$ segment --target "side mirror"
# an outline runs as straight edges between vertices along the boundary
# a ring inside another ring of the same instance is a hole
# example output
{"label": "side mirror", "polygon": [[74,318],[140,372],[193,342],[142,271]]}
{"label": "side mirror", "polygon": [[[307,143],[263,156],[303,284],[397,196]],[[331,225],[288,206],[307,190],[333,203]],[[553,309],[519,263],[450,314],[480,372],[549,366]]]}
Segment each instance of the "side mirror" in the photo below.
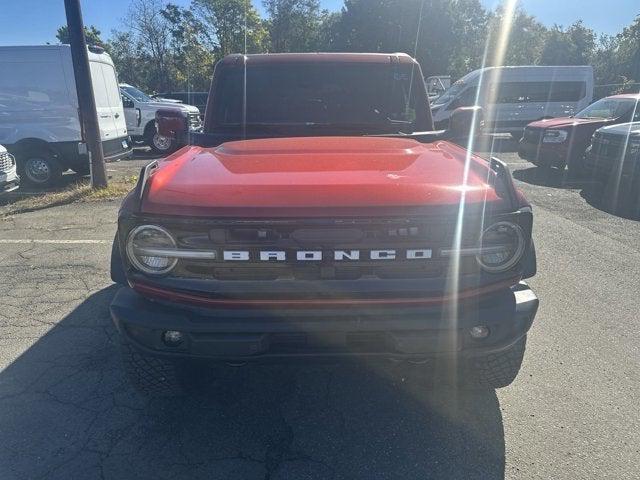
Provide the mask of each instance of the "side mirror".
{"label": "side mirror", "polygon": [[134,102],[130,99],[124,96],[122,96],[122,101],[124,109],[125,108],[134,108]]}
{"label": "side mirror", "polygon": [[156,111],[156,128],[159,134],[162,136],[178,139],[178,140],[186,138],[189,130],[188,125],[188,119],[185,113],[177,109],[160,109]]}
{"label": "side mirror", "polygon": [[477,135],[480,131],[484,124],[483,113],[482,107],[478,106],[471,106],[469,107],[461,107],[454,110],[450,118],[449,129],[446,131],[451,138],[466,138]]}

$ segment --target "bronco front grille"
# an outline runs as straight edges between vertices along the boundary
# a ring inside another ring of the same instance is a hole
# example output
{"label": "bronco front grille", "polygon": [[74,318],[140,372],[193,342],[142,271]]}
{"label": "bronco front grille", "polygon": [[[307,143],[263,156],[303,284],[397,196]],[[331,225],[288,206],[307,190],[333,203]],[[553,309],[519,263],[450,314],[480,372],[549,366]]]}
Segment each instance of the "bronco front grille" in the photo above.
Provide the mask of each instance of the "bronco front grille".
{"label": "bronco front grille", "polygon": [[[180,248],[216,250],[217,260],[181,260],[171,274],[178,277],[209,278],[220,280],[264,280],[291,279],[307,280],[330,279],[354,280],[367,277],[384,279],[441,277],[446,275],[450,259],[440,254],[441,250],[453,248],[456,224],[450,218],[438,220],[412,220],[408,219],[336,220],[320,222],[302,221],[292,222],[268,221],[219,223],[194,225],[185,223],[170,225],[164,224],[176,238]],[[481,225],[467,222],[462,235],[462,246],[475,246]],[[461,273],[475,273],[479,270],[474,257],[464,257],[459,266]],[[265,261],[260,256],[266,252],[281,252],[285,258]],[[224,259],[224,253],[237,255],[238,261],[229,261]],[[311,260],[298,257],[308,254]],[[373,258],[389,255],[394,258]],[[416,259],[416,254],[425,257]]]}
{"label": "bronco front grille", "polygon": [[14,161],[13,156],[8,153],[9,152],[4,152],[0,153],[0,172],[6,171],[13,167],[14,163]]}

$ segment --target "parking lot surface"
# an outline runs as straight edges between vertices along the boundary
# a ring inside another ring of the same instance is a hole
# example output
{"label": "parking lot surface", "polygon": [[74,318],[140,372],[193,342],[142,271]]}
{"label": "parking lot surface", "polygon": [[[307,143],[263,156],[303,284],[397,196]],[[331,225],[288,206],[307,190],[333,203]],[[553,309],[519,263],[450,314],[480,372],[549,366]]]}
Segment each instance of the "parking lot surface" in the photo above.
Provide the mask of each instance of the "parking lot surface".
{"label": "parking lot surface", "polygon": [[[117,288],[109,281],[108,268],[118,202],[77,203],[0,219],[0,480],[27,479],[471,479],[606,479],[638,478],[640,459],[640,423],[637,409],[640,390],[640,222],[611,215],[599,207],[599,185],[587,182],[567,184],[562,174],[545,174],[517,157],[507,139],[494,142],[495,153],[510,165],[516,180],[534,206],[539,274],[530,282],[542,303],[531,333],[523,368],[514,385],[497,391],[470,393],[434,386],[403,366],[360,363],[342,366],[240,368],[228,375],[212,378],[207,390],[186,400],[166,401],[143,399],[129,387],[117,356],[117,335],[108,314],[108,305]],[[109,165],[115,173],[136,169],[144,160]]]}

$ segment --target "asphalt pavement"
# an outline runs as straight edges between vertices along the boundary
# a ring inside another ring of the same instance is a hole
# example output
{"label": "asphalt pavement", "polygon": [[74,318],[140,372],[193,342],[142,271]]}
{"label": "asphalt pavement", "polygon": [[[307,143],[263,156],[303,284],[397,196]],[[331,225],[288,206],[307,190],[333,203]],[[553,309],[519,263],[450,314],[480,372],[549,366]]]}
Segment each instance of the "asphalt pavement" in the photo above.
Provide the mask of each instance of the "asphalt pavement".
{"label": "asphalt pavement", "polygon": [[[179,401],[146,400],[130,388],[119,363],[116,334],[107,307],[117,288],[109,281],[108,268],[118,202],[80,203],[17,215],[0,221],[0,479],[404,479],[640,479],[640,424],[637,405],[640,397],[640,222],[609,214],[600,206],[600,186],[588,181],[570,182],[560,173],[545,173],[518,158],[509,139],[495,141],[494,153],[509,164],[519,185],[533,204],[539,273],[530,283],[542,301],[529,340],[522,371],[511,387],[471,394],[432,385],[403,367],[355,363],[346,367],[322,366],[302,369],[295,366],[239,369],[213,382],[203,394]],[[146,159],[109,165],[116,172],[135,171]]]}

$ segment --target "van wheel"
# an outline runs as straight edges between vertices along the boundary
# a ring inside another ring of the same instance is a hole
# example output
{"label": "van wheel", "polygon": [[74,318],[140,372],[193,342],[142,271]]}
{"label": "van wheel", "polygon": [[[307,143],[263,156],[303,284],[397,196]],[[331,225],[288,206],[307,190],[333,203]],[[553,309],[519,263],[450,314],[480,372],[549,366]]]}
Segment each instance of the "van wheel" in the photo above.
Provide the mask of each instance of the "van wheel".
{"label": "van wheel", "polygon": [[44,151],[38,151],[30,152],[28,151],[18,156],[18,169],[22,179],[27,183],[35,187],[42,188],[46,188],[56,185],[62,178],[63,169],[60,164],[51,153]]}
{"label": "van wheel", "polygon": [[153,152],[159,154],[168,154],[172,152],[176,149],[176,144],[175,139],[168,137],[163,136],[158,133],[154,125],[148,127],[145,136],[145,143],[150,146]]}

